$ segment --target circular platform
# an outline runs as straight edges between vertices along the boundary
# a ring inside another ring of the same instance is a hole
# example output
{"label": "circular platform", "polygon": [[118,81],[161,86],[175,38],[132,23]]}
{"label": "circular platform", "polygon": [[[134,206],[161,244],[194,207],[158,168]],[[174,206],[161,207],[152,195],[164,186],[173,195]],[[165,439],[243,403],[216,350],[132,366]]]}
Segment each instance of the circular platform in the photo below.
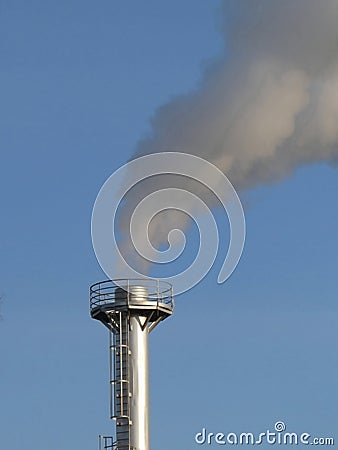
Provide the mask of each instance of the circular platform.
{"label": "circular platform", "polygon": [[161,315],[164,318],[172,314],[174,306],[172,287],[169,283],[161,280],[148,278],[144,279],[129,279],[107,280],[96,283],[90,287],[90,311],[92,317],[101,321],[106,322],[107,316],[113,312],[124,311],[128,311],[147,316],[151,313],[151,321],[156,321]]}

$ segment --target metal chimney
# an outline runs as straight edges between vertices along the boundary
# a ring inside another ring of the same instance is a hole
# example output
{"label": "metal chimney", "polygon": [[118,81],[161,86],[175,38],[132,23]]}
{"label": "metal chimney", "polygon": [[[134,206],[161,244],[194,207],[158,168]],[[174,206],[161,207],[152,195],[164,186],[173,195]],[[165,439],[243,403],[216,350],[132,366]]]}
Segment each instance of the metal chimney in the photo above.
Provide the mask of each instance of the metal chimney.
{"label": "metal chimney", "polygon": [[116,421],[116,440],[109,436],[99,436],[100,449],[129,450],[150,450],[149,427],[149,397],[148,336],[157,324],[172,314],[174,305],[171,285],[166,282],[148,278],[146,279],[107,280],[92,285],[90,289],[90,310],[92,318],[99,320],[108,328],[110,337],[110,417]]}

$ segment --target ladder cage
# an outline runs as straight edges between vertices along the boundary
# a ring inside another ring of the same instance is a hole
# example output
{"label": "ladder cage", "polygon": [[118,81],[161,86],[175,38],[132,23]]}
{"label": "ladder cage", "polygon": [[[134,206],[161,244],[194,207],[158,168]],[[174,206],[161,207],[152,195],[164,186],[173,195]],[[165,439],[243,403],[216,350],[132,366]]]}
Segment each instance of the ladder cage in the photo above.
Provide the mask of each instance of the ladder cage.
{"label": "ladder cage", "polygon": [[129,347],[128,318],[128,314],[120,311],[116,314],[114,319],[118,327],[111,332],[109,332],[110,340],[110,417],[113,419],[119,419],[124,418],[129,419],[130,414],[130,410],[129,365],[130,348]]}

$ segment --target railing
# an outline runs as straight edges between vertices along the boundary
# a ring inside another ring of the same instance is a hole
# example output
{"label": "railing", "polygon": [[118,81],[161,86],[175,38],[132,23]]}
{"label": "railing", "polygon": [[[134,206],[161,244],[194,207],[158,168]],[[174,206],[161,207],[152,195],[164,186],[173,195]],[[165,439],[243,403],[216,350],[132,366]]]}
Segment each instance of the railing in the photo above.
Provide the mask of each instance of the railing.
{"label": "railing", "polygon": [[112,436],[107,436],[99,435],[99,442],[98,449],[101,450],[115,450],[116,448],[116,443],[114,443],[113,438]]}
{"label": "railing", "polygon": [[118,442],[114,441],[112,436],[107,436],[99,435],[99,439],[98,450],[136,450],[135,447],[131,446],[128,444],[116,443]]}
{"label": "railing", "polygon": [[133,294],[133,290],[137,288],[144,288],[137,293],[138,299],[159,303],[162,303],[173,308],[174,304],[173,298],[172,287],[169,283],[159,279],[143,278],[141,279],[126,279],[106,280],[93,284],[90,288],[90,306],[91,310],[97,307],[110,303],[114,303],[121,298],[121,290],[126,292],[126,297],[128,301]]}

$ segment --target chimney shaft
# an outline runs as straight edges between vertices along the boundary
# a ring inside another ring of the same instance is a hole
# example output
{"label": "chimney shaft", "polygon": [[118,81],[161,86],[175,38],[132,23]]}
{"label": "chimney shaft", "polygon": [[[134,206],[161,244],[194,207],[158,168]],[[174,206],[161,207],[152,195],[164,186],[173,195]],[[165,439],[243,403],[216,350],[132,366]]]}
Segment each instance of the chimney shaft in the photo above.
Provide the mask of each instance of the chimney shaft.
{"label": "chimney shaft", "polygon": [[116,440],[113,448],[117,450],[150,450],[149,427],[149,378],[148,355],[148,336],[151,330],[161,321],[173,313],[173,305],[172,289],[169,284],[159,280],[147,279],[139,280],[109,280],[95,284],[91,288],[91,316],[100,321],[109,329],[110,337],[110,354],[111,418],[116,420]]}

